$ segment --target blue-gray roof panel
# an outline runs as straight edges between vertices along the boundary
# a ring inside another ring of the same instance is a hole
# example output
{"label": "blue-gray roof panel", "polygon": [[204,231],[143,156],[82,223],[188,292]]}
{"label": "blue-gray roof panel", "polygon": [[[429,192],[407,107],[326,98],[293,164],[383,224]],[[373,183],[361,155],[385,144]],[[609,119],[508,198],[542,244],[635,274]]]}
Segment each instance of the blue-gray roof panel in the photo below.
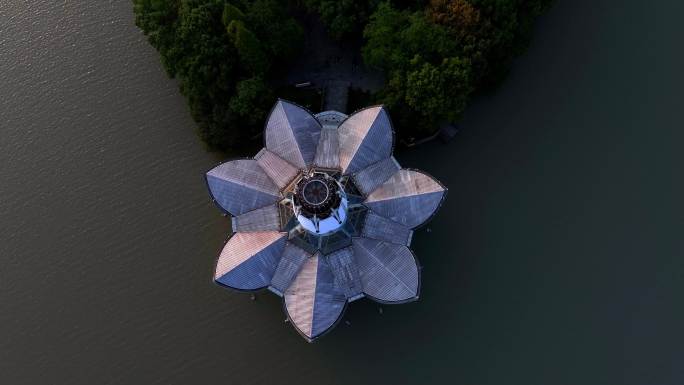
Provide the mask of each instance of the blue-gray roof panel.
{"label": "blue-gray roof panel", "polygon": [[394,137],[392,126],[387,113],[384,108],[377,106],[364,109],[348,117],[338,128],[340,150],[339,154],[340,166],[344,174],[353,174],[381,160],[391,156]]}
{"label": "blue-gray roof panel", "polygon": [[354,238],[353,243],[354,255],[356,260],[364,293],[368,296],[383,303],[400,303],[417,299],[420,285],[420,280],[417,263],[413,254],[408,247],[367,238]]}
{"label": "blue-gray roof panel", "polygon": [[292,323],[303,336],[309,340],[315,339],[331,328],[341,316],[346,306],[347,300],[341,290],[335,286],[333,274],[325,258],[317,254],[305,261],[296,278],[284,294],[286,311]]}
{"label": "blue-gray roof panel", "polygon": [[401,169],[366,197],[364,204],[375,213],[411,228],[415,228],[423,223],[433,215],[439,207],[447,189],[431,177],[419,171],[405,169]]}
{"label": "blue-gray roof panel", "polygon": [[286,233],[270,232],[256,232],[252,233],[236,233],[227,242],[218,259],[215,275],[215,281],[220,284],[240,290],[257,290],[268,286],[281,258],[286,239]]}
{"label": "blue-gray roof panel", "polygon": [[278,292],[282,294],[287,290],[301,269],[306,259],[311,257],[311,254],[289,242],[287,242],[281,259],[271,281],[270,285]]}
{"label": "blue-gray roof panel", "polygon": [[229,213],[236,216],[276,202],[280,199],[279,189],[252,158],[225,162],[206,173],[207,184],[213,198],[220,207]]}
{"label": "blue-gray roof panel", "polygon": [[308,167],[313,161],[319,141],[321,126],[316,118],[303,108],[289,102],[279,100],[272,111],[265,130],[265,140],[266,148],[300,169]]}

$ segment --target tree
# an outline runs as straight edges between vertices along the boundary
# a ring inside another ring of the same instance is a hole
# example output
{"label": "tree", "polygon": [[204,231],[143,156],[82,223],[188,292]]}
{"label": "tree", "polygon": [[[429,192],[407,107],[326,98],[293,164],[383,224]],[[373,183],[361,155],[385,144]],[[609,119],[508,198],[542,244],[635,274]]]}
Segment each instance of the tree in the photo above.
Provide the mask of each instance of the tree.
{"label": "tree", "polygon": [[389,3],[386,2],[381,4],[371,17],[369,24],[365,27],[364,34],[366,42],[362,49],[362,52],[365,63],[371,66],[386,70],[398,66],[407,61],[408,58],[403,50],[399,49],[401,43],[400,32],[408,27],[409,23],[409,13],[398,10],[392,7]]}
{"label": "tree", "polygon": [[412,12],[393,8],[390,3],[382,3],[376,10],[364,32],[367,42],[363,49],[364,60],[370,65],[383,69],[387,74],[389,80],[385,88],[377,94],[379,101],[387,105],[398,123],[398,134],[404,137],[430,133],[444,120],[456,120],[461,115],[472,89],[470,75],[470,61],[456,56],[459,51],[456,43],[443,26],[431,22],[422,11]]}
{"label": "tree", "polygon": [[351,38],[358,36],[362,33],[363,28],[367,23],[369,17],[379,2],[379,0],[304,0],[303,5],[308,9],[317,13],[322,21],[327,27],[329,34],[335,39],[339,40]]}
{"label": "tree", "polygon": [[477,86],[487,88],[497,84],[506,75],[514,57],[523,52],[528,43],[531,32],[532,23],[541,12],[550,4],[552,0],[431,0],[428,10],[428,15],[433,22],[445,26],[453,37],[458,41],[462,56],[470,58],[473,65],[473,79]]}
{"label": "tree", "polygon": [[392,2],[376,0],[297,0],[293,2],[282,0],[133,0],[137,24],[160,53],[162,62],[169,76],[177,78],[182,94],[187,98],[191,114],[197,123],[199,136],[213,149],[227,150],[237,147],[262,130],[262,124],[273,101],[275,84],[281,85],[283,75],[301,47],[304,32],[289,12],[288,5],[298,4],[318,14],[332,36],[339,39],[356,38],[361,30],[365,41],[361,51],[366,64],[384,71],[387,81],[385,86],[374,95],[378,102],[385,103],[393,114],[398,134],[405,137],[432,133],[443,120],[455,121],[459,118],[471,94],[497,84],[507,72],[514,57],[527,45],[534,20],[553,0],[396,0]]}
{"label": "tree", "polygon": [[272,90],[268,86],[261,77],[257,76],[239,82],[236,87],[236,93],[231,99],[229,105],[229,111],[233,114],[239,117],[250,125],[262,125],[264,116],[268,113],[274,98]]}
{"label": "tree", "polygon": [[245,16],[244,12],[234,5],[230,3],[226,3],[223,10],[222,19],[223,25],[227,26],[233,21],[237,20],[238,21],[245,21]]}
{"label": "tree", "polygon": [[[211,149],[228,150],[237,147],[261,131],[263,121],[273,100],[270,63],[277,61],[285,65],[301,45],[301,31],[294,20],[286,11],[282,2],[274,0],[239,1],[209,0],[133,0],[137,24],[148,37],[149,41],[160,53],[162,62],[169,75],[178,79],[181,92],[187,98],[191,113],[197,124],[198,134]],[[268,17],[275,17],[271,22],[267,22]]]}
{"label": "tree", "polygon": [[514,57],[527,42],[527,31],[532,21],[549,4],[551,0],[430,0],[425,9],[419,10],[397,8],[388,2],[381,3],[371,16],[364,32],[366,43],[361,50],[366,64],[382,69],[386,74],[388,81],[385,87],[376,94],[378,101],[387,104],[399,126],[397,133],[406,136],[434,131],[443,120],[454,121],[460,117],[472,92],[489,88],[499,82],[507,72]]}
{"label": "tree", "polygon": [[386,70],[406,69],[415,55],[420,55],[424,60],[438,62],[453,52],[456,47],[455,43],[444,28],[429,21],[422,11],[413,12],[403,11],[394,8],[388,3],[382,3],[372,17],[364,32],[366,43],[362,49],[364,60],[369,65]]}
{"label": "tree", "polygon": [[409,71],[406,76],[406,94],[405,98],[408,105],[434,124],[439,124],[441,120],[455,121],[459,118],[467,103],[469,94],[472,90],[470,79],[470,64],[465,60],[457,57],[445,58],[438,66],[422,61],[418,56],[411,62],[416,66],[415,70]]}
{"label": "tree", "polygon": [[264,48],[269,54],[271,58],[276,58],[279,62],[290,60],[294,58],[301,47],[304,34],[300,25],[288,14],[287,10],[282,2],[277,0],[254,0],[247,9],[246,22],[262,42],[268,42],[268,44],[264,44]]}
{"label": "tree", "polygon": [[455,40],[459,56],[468,58],[472,66],[472,77],[475,84],[488,73],[488,65],[487,56],[492,44],[491,36],[492,26],[489,20],[481,15],[480,11],[467,0],[432,0],[427,9],[428,18],[434,23],[444,26],[448,32]]}
{"label": "tree", "polygon": [[251,73],[260,75],[265,73],[269,66],[269,62],[267,56],[262,48],[262,44],[256,36],[256,35],[246,28],[244,22],[237,20],[232,20],[227,26],[227,32],[239,55],[241,63],[246,70]]}

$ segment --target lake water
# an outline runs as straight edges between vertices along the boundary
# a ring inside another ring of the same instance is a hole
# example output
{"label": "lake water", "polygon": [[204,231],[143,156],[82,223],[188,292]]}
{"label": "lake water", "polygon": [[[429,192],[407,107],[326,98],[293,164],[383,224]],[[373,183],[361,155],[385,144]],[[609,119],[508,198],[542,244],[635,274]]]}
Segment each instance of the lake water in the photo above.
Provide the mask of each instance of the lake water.
{"label": "lake water", "polygon": [[539,22],[533,43],[496,94],[473,102],[463,122],[465,129],[450,145],[434,143],[397,155],[404,166],[425,169],[451,188],[446,203],[430,227],[416,234],[413,246],[424,268],[421,301],[406,305],[385,307],[382,315],[371,301],[359,301],[350,306],[343,324],[315,344],[307,344],[284,320],[280,299],[264,292],[253,303],[248,295],[221,289],[211,281],[216,256],[227,236],[229,225],[210,201],[202,175],[221,159],[206,151],[193,132],[194,124],[174,82],[165,76],[157,54],[134,25],[130,1],[5,1],[0,2],[0,383],[7,384],[179,384],[202,383],[247,384],[460,384],[647,385],[684,383],[684,214],[683,145],[684,57],[681,1],[560,0]]}

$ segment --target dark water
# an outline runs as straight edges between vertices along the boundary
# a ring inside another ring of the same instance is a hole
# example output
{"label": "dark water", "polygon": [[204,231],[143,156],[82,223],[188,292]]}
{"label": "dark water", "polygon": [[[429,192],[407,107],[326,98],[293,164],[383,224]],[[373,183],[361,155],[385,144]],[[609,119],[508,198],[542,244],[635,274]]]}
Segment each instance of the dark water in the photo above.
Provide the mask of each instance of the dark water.
{"label": "dark water", "polygon": [[201,175],[220,159],[204,151],[176,85],[165,77],[156,53],[135,28],[129,1],[0,1],[0,352],[0,384],[168,384],[213,383],[236,384],[405,384],[448,383],[468,385],[510,384],[638,384],[684,384],[684,219],[683,142],[684,60],[681,1],[561,1],[540,21],[533,44],[496,95],[477,101],[468,111],[464,125],[468,129],[449,145],[432,144],[398,156],[405,166],[424,168],[451,187],[447,202],[427,232],[418,233],[413,245],[424,267],[422,298],[418,303],[385,308],[382,316],[371,302],[354,303],[346,315],[353,325],[342,325],[315,345],[306,344],[284,319],[278,298],[265,294],[252,303],[248,296],[224,290],[210,283],[214,262],[229,226],[210,202]]}

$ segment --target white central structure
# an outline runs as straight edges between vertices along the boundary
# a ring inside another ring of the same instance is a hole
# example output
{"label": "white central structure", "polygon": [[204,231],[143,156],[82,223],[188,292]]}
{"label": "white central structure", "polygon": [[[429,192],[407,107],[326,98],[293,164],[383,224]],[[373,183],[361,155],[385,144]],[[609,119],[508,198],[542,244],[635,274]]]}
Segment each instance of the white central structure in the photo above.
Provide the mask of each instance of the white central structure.
{"label": "white central structure", "polygon": [[308,232],[316,236],[328,235],[340,229],[346,223],[348,204],[347,196],[341,184],[328,174],[323,171],[318,171],[314,169],[309,174],[302,177],[296,184],[297,188],[294,193],[293,208],[294,213],[301,227]]}

